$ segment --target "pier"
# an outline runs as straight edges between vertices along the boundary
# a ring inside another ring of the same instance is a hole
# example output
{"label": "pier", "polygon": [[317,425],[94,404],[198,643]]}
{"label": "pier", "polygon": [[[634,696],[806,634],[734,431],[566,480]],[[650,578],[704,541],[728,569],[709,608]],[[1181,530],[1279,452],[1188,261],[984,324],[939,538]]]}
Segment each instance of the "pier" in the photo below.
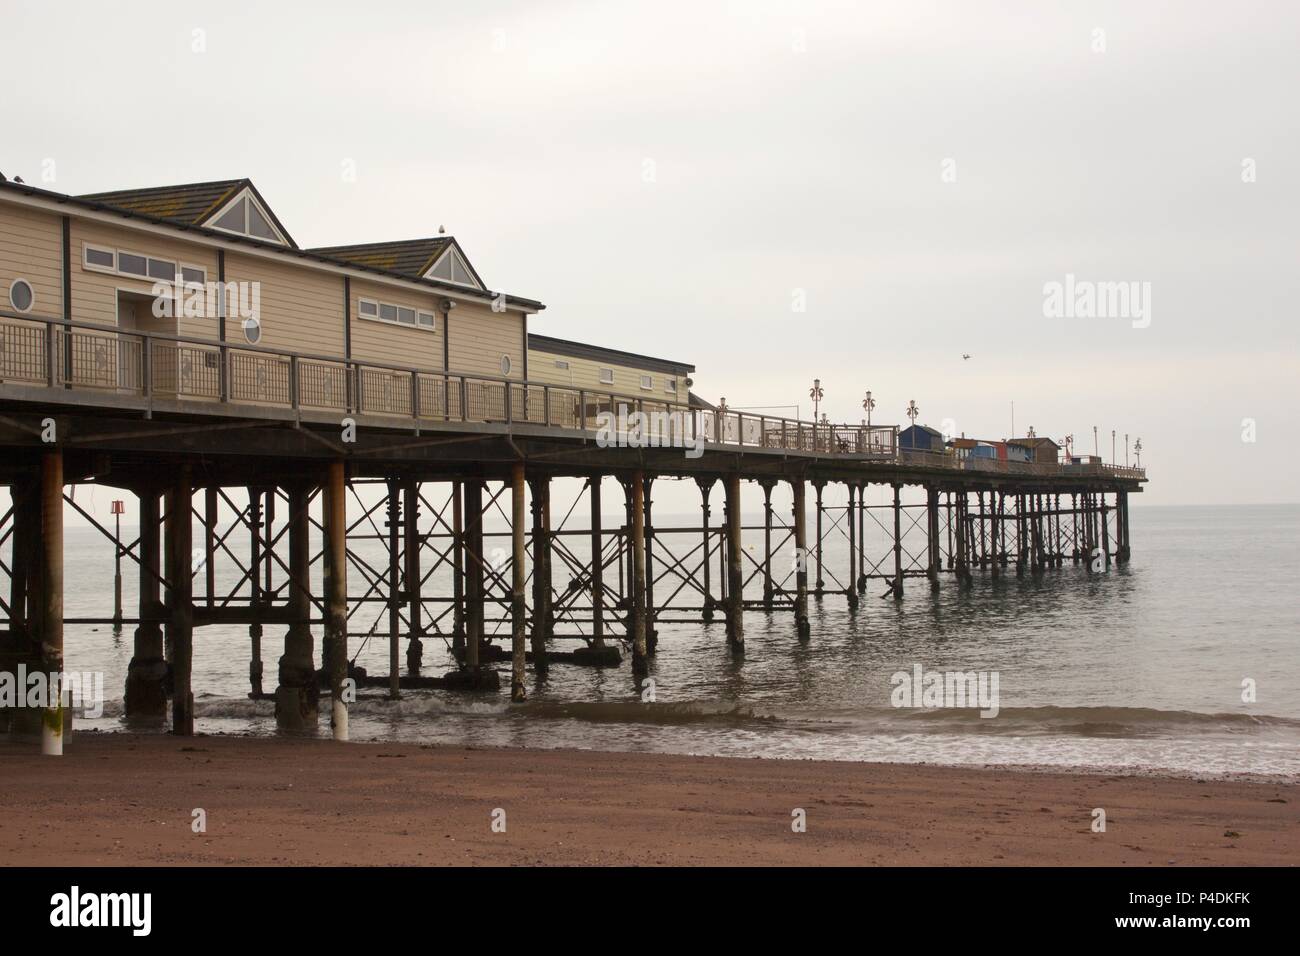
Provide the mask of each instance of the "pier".
{"label": "pier", "polygon": [[[1143,469],[1057,455],[1057,443],[1041,438],[952,442],[916,421],[908,428],[770,416],[708,403],[692,390],[694,365],[529,332],[542,302],[491,290],[453,235],[302,249],[249,179],[72,196],[0,179],[0,435],[0,477],[13,503],[0,520],[0,673],[64,671],[64,627],[102,624],[133,631],[133,651],[123,690],[127,722],[194,732],[195,643],[210,626],[248,628],[248,696],[272,701],[283,729],[316,728],[324,711],[337,738],[348,737],[348,705],[362,687],[396,699],[415,688],[506,694],[518,702],[554,667],[623,668],[637,685],[652,671],[663,625],[720,622],[731,653],[744,656],[747,613],[789,614],[791,641],[816,641],[809,602],[901,600],[910,588],[972,587],[980,577],[1041,575],[1068,562],[1098,573],[1130,559],[1128,500],[1146,481]],[[138,577],[138,606],[73,618],[64,614],[63,515],[74,512],[100,532],[121,573]],[[47,753],[62,751],[62,699],[0,709],[0,725],[41,735]],[[122,541],[77,499],[83,486],[111,488],[140,519],[136,540]],[[698,491],[698,521],[662,520],[655,499],[670,481]],[[365,669],[357,657],[370,641],[387,645],[386,667]],[[431,674],[424,648],[441,639],[454,666]]]}
{"label": "pier", "polygon": [[[14,501],[0,523],[6,590],[3,665],[61,671],[64,624],[114,623],[112,614],[66,622],[62,612],[64,507],[80,513],[113,548],[114,533],[76,501],[75,487],[93,483],[133,495],[142,530],[119,554],[139,577],[140,604],[121,619],[134,629],[134,652],[125,689],[127,718],[193,732],[193,645],[205,625],[236,624],[249,627],[249,696],[273,699],[281,726],[313,725],[324,708],[338,737],[346,737],[347,685],[386,687],[391,698],[418,686],[527,695],[528,678],[555,666],[627,667],[636,680],[659,652],[658,624],[724,620],[727,645],[743,655],[746,612],[790,612],[792,641],[814,641],[808,602],[841,598],[854,608],[867,596],[900,600],[908,588],[972,587],[977,575],[1038,575],[1069,562],[1099,572],[1130,559],[1128,500],[1146,480],[1138,467],[967,459],[899,448],[897,427],[807,422],[591,390],[411,368],[149,333],[6,312],[0,366],[0,475]],[[690,481],[700,490],[698,526],[658,526],[652,509],[657,484]],[[388,674],[360,674],[348,653],[360,635],[376,634],[390,645]],[[450,674],[427,674],[421,660],[425,641],[447,639],[460,666]],[[637,434],[601,435],[601,426],[618,410],[643,414]],[[553,501],[550,486],[560,478],[580,479],[578,500]],[[356,553],[361,539],[383,544],[389,561],[378,567]],[[214,588],[219,562],[237,568],[239,584],[225,593]],[[605,527],[601,506],[613,494],[627,520]],[[249,391],[257,370],[279,370],[279,384]],[[771,501],[777,486],[787,485],[794,509],[781,515]],[[747,497],[762,504],[763,524],[743,524]],[[204,371],[180,390],[171,370],[187,366]],[[848,576],[831,574],[829,554],[848,556]],[[312,593],[309,568],[324,565],[323,592]],[[835,485],[847,492],[847,505],[825,504]],[[44,734],[57,737],[62,723],[46,713]],[[227,543],[237,528],[248,549],[238,554]],[[451,588],[430,586],[439,570],[450,572]],[[593,559],[580,558],[571,541],[586,540]],[[273,684],[264,671],[267,654],[278,657]],[[871,489],[885,488],[886,504],[869,503]],[[102,378],[103,363],[131,373]]]}

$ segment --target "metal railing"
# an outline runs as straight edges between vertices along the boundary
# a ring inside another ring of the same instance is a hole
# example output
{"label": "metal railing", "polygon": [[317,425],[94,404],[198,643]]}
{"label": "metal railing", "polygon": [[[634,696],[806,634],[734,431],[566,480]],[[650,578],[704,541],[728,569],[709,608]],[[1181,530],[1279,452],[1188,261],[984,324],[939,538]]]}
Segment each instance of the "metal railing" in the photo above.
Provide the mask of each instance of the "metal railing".
{"label": "metal railing", "polygon": [[1143,479],[1142,469],[955,458],[952,454],[898,449],[898,426],[818,423],[719,409],[696,408],[681,402],[589,389],[284,351],[264,347],[135,331],[0,311],[0,383],[89,390],[140,399],[145,408],[164,400],[280,408],[295,414],[333,412],[416,422],[529,424],[592,433],[616,446],[693,447],[700,443],[789,451],[955,470],[973,470],[1032,475],[1088,474]]}

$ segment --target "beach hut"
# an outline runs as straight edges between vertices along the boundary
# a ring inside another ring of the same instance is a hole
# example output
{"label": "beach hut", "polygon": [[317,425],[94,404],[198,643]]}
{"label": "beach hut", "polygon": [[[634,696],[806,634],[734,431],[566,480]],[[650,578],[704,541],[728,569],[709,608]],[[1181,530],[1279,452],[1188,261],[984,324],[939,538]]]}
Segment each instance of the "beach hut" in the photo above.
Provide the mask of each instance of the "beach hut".
{"label": "beach hut", "polygon": [[938,453],[942,453],[944,449],[943,435],[938,431],[925,425],[912,425],[900,431],[898,436],[899,448],[905,451],[924,451]]}
{"label": "beach hut", "polygon": [[1010,446],[1017,446],[1027,449],[1030,461],[1041,464],[1058,464],[1059,446],[1053,439],[1042,437],[1013,438],[1006,443]]}

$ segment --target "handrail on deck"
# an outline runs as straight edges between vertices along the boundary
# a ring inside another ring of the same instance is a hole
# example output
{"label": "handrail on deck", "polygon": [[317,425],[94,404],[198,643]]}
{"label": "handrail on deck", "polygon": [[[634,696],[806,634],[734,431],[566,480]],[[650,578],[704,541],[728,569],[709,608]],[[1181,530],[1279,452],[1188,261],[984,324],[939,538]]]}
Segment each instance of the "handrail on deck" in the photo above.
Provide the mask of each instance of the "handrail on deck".
{"label": "handrail on deck", "polygon": [[[688,403],[601,390],[275,349],[263,346],[149,332],[0,310],[0,384],[13,382],[36,387],[89,389],[140,398],[148,408],[158,399],[280,408],[299,416],[305,411],[386,417],[414,422],[531,424],[590,433],[607,428],[616,442],[630,444],[633,438],[652,447],[688,447],[700,443],[781,450],[956,470],[970,465],[950,454],[899,450],[897,425],[836,424],[692,407]],[[992,470],[1015,474],[1073,474],[1145,479],[1143,469],[1112,466],[1035,465],[1020,462],[986,461]]]}

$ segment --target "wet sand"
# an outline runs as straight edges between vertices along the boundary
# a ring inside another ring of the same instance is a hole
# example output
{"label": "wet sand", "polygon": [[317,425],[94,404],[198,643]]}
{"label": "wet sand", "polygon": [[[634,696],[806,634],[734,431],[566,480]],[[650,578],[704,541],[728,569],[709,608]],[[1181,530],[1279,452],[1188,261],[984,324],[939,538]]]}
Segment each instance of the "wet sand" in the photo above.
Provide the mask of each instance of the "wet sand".
{"label": "wet sand", "polygon": [[[186,740],[165,736],[81,733],[69,740],[64,758],[42,758],[37,743],[0,737],[0,865],[462,865],[705,864],[732,865],[1292,865],[1300,863],[1300,785],[839,762],[753,760],[576,751],[501,750],[215,736]],[[1106,809],[1106,833],[1092,832],[1093,808]],[[792,832],[792,810],[806,811],[807,832]],[[206,833],[192,831],[194,809],[206,811]],[[493,813],[504,809],[505,832],[493,832]]]}

